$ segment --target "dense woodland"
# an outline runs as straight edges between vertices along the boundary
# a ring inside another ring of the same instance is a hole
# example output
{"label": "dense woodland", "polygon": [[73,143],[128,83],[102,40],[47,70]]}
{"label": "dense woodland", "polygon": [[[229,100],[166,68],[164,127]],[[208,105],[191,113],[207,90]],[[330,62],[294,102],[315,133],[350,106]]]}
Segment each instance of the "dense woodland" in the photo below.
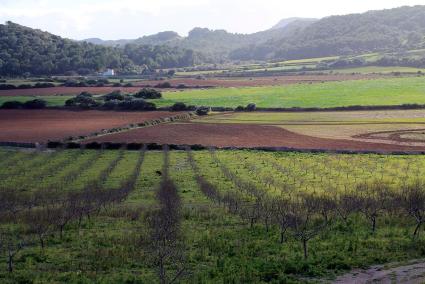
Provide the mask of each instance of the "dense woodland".
{"label": "dense woodland", "polygon": [[[425,6],[416,6],[377,11],[373,11],[361,14],[328,17],[320,20],[296,18],[286,19],[271,29],[253,34],[234,34],[221,30],[213,30],[198,28],[193,29],[187,37],[180,37],[177,33],[169,32],[147,36],[132,41],[136,43],[143,44],[165,45],[190,49],[203,53],[207,60],[216,62],[224,59],[239,60],[295,59],[309,58],[336,55],[348,55],[380,51],[391,51],[425,48]],[[124,45],[130,41],[101,41],[97,40],[96,43],[110,45]]]}
{"label": "dense woodland", "polygon": [[137,73],[156,68],[167,68],[187,66],[194,64],[194,52],[165,46],[150,46],[134,44],[128,44],[125,48],[109,47],[83,42],[78,42],[62,38],[49,33],[28,28],[8,21],[5,25],[0,25],[0,75],[22,75],[26,73],[34,75],[59,74],[65,74],[69,72],[76,72],[82,75],[103,70],[107,68],[113,68],[122,73],[128,74]]}
{"label": "dense woodland", "polygon": [[[28,72],[33,75],[62,74],[73,71],[83,75],[112,67],[122,74],[139,74],[159,68],[172,68],[192,66],[199,63],[221,63],[231,60],[256,60],[297,59],[339,55],[349,55],[373,52],[398,52],[408,50],[425,48],[425,6],[415,6],[341,16],[332,16],[320,20],[306,19],[293,19],[266,31],[246,35],[229,33],[223,30],[212,30],[200,28],[193,29],[187,37],[180,37],[176,32],[164,32],[134,40],[104,41],[95,38],[81,42],[66,39],[44,32],[28,28],[9,22],[0,26],[0,75],[23,75]],[[423,59],[403,60],[399,58],[386,58],[377,65],[396,64],[406,66],[423,67]]]}
{"label": "dense woodland", "polygon": [[425,48],[425,6],[397,8],[389,10],[373,11],[362,14],[357,14],[327,17],[306,27],[300,32],[279,40],[272,40],[263,44],[246,47],[232,52],[229,58],[236,59],[256,59],[279,58],[289,59],[308,58],[336,55],[346,55],[379,51],[391,51],[403,49]]}

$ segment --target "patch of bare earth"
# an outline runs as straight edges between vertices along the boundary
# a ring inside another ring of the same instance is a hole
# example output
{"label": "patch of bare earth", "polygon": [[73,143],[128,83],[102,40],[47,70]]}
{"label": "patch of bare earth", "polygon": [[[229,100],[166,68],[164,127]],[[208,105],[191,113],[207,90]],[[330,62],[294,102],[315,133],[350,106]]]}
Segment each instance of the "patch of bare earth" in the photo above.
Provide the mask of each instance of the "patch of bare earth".
{"label": "patch of bare earth", "polygon": [[415,262],[402,266],[397,266],[396,264],[384,266],[385,265],[374,266],[366,270],[355,270],[342,276],[338,277],[334,283],[338,284],[342,283],[346,284],[375,283],[389,283],[420,284],[425,283],[425,262],[421,261],[422,262]]}
{"label": "patch of bare earth", "polygon": [[425,142],[425,129],[404,129],[406,130],[389,131],[371,132],[353,136],[353,138],[368,139],[372,140],[373,139],[379,139],[396,143],[415,143],[417,144]]}
{"label": "patch of bare earth", "polygon": [[[295,75],[293,76],[261,77],[256,77],[250,78],[246,77],[234,78],[210,78],[202,80],[191,78],[178,78],[167,80],[175,87],[183,83],[187,87],[235,87],[269,86],[274,85],[283,85],[303,83],[316,83],[332,81],[345,81],[350,80],[373,79],[383,76],[377,75]],[[138,91],[143,87],[150,86],[152,87],[166,81],[139,81],[133,83],[134,87],[63,87],[41,88],[28,89],[6,90],[0,90],[0,96],[43,96],[66,95],[75,95],[85,91],[93,94],[106,94],[116,90],[120,90],[127,93],[133,93]]]}
{"label": "patch of bare earth", "polygon": [[67,95],[76,95],[82,92],[88,92],[94,94],[105,94],[110,93],[113,91],[119,90],[126,93],[131,93],[139,91],[141,87],[54,87],[50,88],[38,88],[28,89],[6,90],[0,90],[0,96],[44,96]]}
{"label": "patch of bare earth", "polygon": [[[188,86],[203,86],[226,87],[247,87],[260,86],[281,85],[285,85],[303,83],[316,83],[338,81],[369,79],[374,79],[384,77],[381,75],[367,75],[357,74],[353,75],[349,74],[333,74],[329,75],[294,75],[278,76],[256,77],[243,77],[221,78],[216,77],[203,79],[202,80],[193,78],[175,78],[168,81],[174,86],[181,84]],[[142,84],[148,84],[152,86],[158,84],[158,81],[141,81]]]}
{"label": "patch of bare earth", "polygon": [[174,116],[177,113],[163,112],[130,112],[84,111],[48,110],[0,110],[0,142],[45,142],[49,140],[61,140],[70,136],[75,136],[86,135],[96,131],[124,126],[134,123],[138,123],[157,118]]}
{"label": "patch of bare earth", "polygon": [[346,150],[357,151],[378,151],[382,152],[405,151],[425,151],[425,147],[419,147],[374,143],[363,142],[351,140],[321,138],[298,134],[279,127],[244,124],[213,124],[191,123],[180,123],[178,124],[166,124],[153,127],[143,128],[120,133],[103,136],[87,140],[87,142],[104,142],[151,143],[185,145],[192,145],[197,144],[206,146],[227,147],[245,147],[249,148],[260,147],[276,147],[300,149]]}

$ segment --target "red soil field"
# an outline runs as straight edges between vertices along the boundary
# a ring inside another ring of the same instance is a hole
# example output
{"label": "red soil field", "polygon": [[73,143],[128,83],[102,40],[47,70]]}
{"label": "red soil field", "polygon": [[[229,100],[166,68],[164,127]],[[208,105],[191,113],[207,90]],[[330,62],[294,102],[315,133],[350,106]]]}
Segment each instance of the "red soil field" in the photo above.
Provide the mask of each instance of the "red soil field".
{"label": "red soil field", "polygon": [[82,111],[50,110],[0,110],[0,142],[46,142],[49,140],[61,140],[70,136],[86,135],[100,130],[123,126],[133,123],[139,123],[147,120],[176,115],[176,113],[162,112],[126,112]]}
{"label": "red soil field", "polygon": [[380,151],[384,152],[405,151],[425,151],[425,147],[418,147],[386,144],[372,143],[344,140],[318,138],[294,133],[278,127],[272,126],[253,125],[243,124],[211,124],[181,123],[179,124],[165,124],[153,127],[137,129],[131,131],[94,138],[86,142],[96,141],[101,142],[154,143],[165,144],[188,145],[200,144],[206,146],[229,147],[284,147],[298,149],[348,150],[355,151]]}
{"label": "red soil field", "polygon": [[115,90],[120,90],[126,93],[130,93],[139,91],[141,87],[54,87],[50,88],[38,88],[28,89],[6,90],[0,90],[0,96],[42,96],[65,95],[76,95],[82,92],[88,92],[94,94],[106,94],[111,92]]}
{"label": "red soil field", "polygon": [[[187,86],[203,86],[226,87],[244,87],[259,86],[282,85],[305,83],[317,83],[331,81],[342,81],[353,80],[370,79],[382,77],[384,75],[363,75],[359,74],[353,75],[345,74],[339,75],[296,75],[284,76],[262,77],[252,77],[216,78],[207,78],[202,80],[191,78],[175,78],[169,81],[174,87],[180,84],[184,84]],[[159,81],[143,81],[142,84],[156,85]]]}
{"label": "red soil field", "polygon": [[[389,141],[402,143],[405,142],[417,143],[421,143],[425,142],[423,139],[413,139],[400,137],[405,134],[416,134],[420,133],[421,134],[425,133],[425,129],[410,129],[412,130],[405,129],[407,130],[389,131],[371,132],[369,133],[361,134],[353,136],[353,138],[368,139],[376,139],[387,140]],[[387,136],[382,136],[382,134],[386,135]]]}
{"label": "red soil field", "polygon": [[[200,80],[191,78],[177,78],[168,80],[173,86],[177,86],[180,84],[184,84],[189,87],[201,86],[222,87],[242,87],[259,86],[280,85],[284,85],[302,83],[317,83],[331,81],[341,81],[367,79],[382,77],[382,75],[302,75],[297,76],[292,76],[265,77],[241,78],[233,78],[229,79],[225,78],[209,78],[204,80]],[[84,91],[96,94],[106,94],[118,89],[126,93],[133,93],[138,91],[143,87],[147,85],[153,86],[165,81],[139,81],[133,83],[135,87],[63,87],[41,88],[14,90],[0,90],[0,96],[41,96],[64,95],[76,95]],[[163,89],[165,92],[167,89]]]}

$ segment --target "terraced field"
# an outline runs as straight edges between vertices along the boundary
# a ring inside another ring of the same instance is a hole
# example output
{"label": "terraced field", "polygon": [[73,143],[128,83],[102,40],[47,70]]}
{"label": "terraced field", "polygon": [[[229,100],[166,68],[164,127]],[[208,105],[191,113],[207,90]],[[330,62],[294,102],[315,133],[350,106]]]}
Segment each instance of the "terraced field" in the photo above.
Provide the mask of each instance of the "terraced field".
{"label": "terraced field", "polygon": [[[328,281],[352,268],[425,257],[423,228],[416,229],[415,217],[409,214],[404,200],[413,192],[424,194],[424,188],[420,182],[425,173],[425,158],[421,156],[341,155],[273,153],[250,151],[232,151],[168,152],[166,147],[164,151],[110,151],[70,150],[54,152],[43,152],[0,150],[0,283],[29,282],[85,282],[92,281],[108,283],[136,282],[149,283],[156,282],[165,277],[169,282],[175,277],[181,283],[305,282],[321,280]],[[378,205],[384,201],[381,190],[385,191],[385,206]]]}

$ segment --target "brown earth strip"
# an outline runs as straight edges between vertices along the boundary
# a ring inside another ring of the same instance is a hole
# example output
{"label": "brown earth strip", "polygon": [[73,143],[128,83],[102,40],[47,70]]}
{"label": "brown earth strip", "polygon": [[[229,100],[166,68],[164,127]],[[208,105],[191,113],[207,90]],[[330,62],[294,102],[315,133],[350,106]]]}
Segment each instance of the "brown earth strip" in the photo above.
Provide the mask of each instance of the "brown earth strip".
{"label": "brown earth strip", "polygon": [[151,143],[185,145],[192,145],[197,144],[206,146],[227,147],[284,147],[298,149],[344,150],[355,151],[366,151],[389,152],[403,151],[408,152],[425,151],[425,147],[404,146],[400,145],[388,144],[372,143],[356,141],[320,138],[297,134],[281,128],[272,126],[267,126],[243,124],[209,124],[187,123],[182,123],[178,124],[169,124],[148,128],[138,129],[122,133],[103,136],[85,141],[88,142],[141,143]]}
{"label": "brown earth strip", "polygon": [[[245,87],[294,84],[303,83],[316,83],[332,81],[342,81],[353,80],[370,79],[383,77],[379,75],[302,75],[298,76],[259,77],[249,78],[234,78],[230,79],[222,78],[210,78],[202,80],[187,78],[178,78],[167,80],[169,82],[175,87],[181,84],[183,84],[189,87],[203,86],[222,87]],[[138,81],[133,83],[134,87],[61,87],[43,88],[8,90],[0,90],[0,96],[41,96],[64,95],[75,95],[85,91],[95,94],[104,94],[109,93],[115,90],[120,90],[127,93],[131,93],[139,91],[141,88],[147,85],[153,86],[167,81]]]}
{"label": "brown earth strip", "polygon": [[410,139],[401,137],[401,135],[406,134],[408,134],[425,131],[425,129],[405,129],[407,130],[389,131],[371,132],[353,136],[353,138],[360,139],[378,139],[392,141],[401,143],[410,142],[415,143],[424,142],[424,140],[414,139]]}
{"label": "brown earth strip", "polygon": [[[384,77],[383,75],[366,75],[358,74],[354,75],[348,74],[342,74],[340,75],[293,75],[281,76],[259,77],[243,77],[221,78],[207,78],[201,80],[193,78],[176,78],[168,80],[174,87],[180,84],[184,84],[188,86],[198,86],[196,85],[204,86],[227,87],[249,87],[260,86],[281,85],[285,85],[303,83],[319,83],[323,82],[356,80],[367,79],[374,79]],[[145,84],[156,85],[159,81],[144,81],[141,83]]]}
{"label": "brown earth strip", "polygon": [[130,112],[84,111],[48,110],[0,110],[0,141],[5,142],[46,142],[49,140],[61,140],[71,136],[87,135],[93,132],[116,127],[120,127],[135,123],[140,123],[149,120],[173,116],[179,113],[161,112]]}
{"label": "brown earth strip", "polygon": [[129,93],[140,91],[140,87],[53,87],[51,88],[39,88],[27,89],[5,90],[0,90],[0,96],[43,96],[66,95],[76,95],[82,92],[88,92],[94,94],[106,94],[116,90],[121,90],[122,92]]}

